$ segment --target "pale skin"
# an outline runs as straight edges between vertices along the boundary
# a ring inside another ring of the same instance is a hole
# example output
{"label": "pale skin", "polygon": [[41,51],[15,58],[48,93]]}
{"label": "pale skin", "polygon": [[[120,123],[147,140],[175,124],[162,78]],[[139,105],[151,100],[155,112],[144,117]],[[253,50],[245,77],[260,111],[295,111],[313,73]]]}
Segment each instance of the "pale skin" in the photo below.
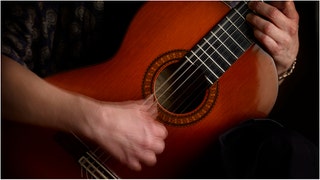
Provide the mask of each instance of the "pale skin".
{"label": "pale skin", "polygon": [[249,14],[247,16],[247,20],[253,27],[255,36],[265,47],[273,58],[275,62],[278,74],[278,76],[282,74],[290,68],[297,56],[299,49],[299,39],[298,35],[299,21],[299,16],[297,12],[293,1],[281,1],[266,3],[259,1],[253,1],[249,3],[249,8],[259,15]]}
{"label": "pale skin", "polygon": [[[155,120],[157,113],[157,109],[152,100],[146,100],[119,102],[103,102],[78,94],[66,91],[56,87],[48,83],[29,70],[14,61],[8,57],[2,55],[1,63],[2,67],[1,75],[2,79],[2,116],[5,119],[47,127],[83,135],[96,142],[103,148],[129,167],[135,170],[142,170],[142,163],[150,166],[156,164],[157,159],[156,156],[164,151],[165,147],[165,139],[168,133],[164,125]],[[277,2],[271,3],[272,5],[261,2],[252,2],[248,5],[257,14],[248,14],[247,19],[254,29],[254,33],[256,37],[265,47],[274,59],[277,69],[279,75],[288,70],[298,54],[299,45],[298,34],[298,26],[299,16],[292,1],[286,2]]]}

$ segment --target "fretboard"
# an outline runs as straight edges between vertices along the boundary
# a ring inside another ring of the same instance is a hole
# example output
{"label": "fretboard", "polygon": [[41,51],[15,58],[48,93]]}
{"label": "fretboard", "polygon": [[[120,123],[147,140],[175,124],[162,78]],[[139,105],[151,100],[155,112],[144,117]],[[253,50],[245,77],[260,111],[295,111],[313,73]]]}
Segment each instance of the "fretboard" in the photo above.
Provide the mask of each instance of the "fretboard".
{"label": "fretboard", "polygon": [[209,83],[212,84],[221,77],[226,70],[253,44],[252,32],[250,27],[247,23],[245,18],[249,11],[246,2],[239,2],[236,7],[230,10],[230,12],[209,32],[205,36],[202,40],[197,43],[185,57],[189,62],[195,65],[203,71]]}

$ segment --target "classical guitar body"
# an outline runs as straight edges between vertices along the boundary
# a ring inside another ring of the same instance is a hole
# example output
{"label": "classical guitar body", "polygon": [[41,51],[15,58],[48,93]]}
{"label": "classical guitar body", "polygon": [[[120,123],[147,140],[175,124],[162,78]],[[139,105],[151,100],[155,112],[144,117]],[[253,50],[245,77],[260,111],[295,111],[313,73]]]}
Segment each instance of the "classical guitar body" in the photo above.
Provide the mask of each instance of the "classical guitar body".
{"label": "classical guitar body", "polygon": [[[200,60],[194,61],[191,57],[200,56],[197,50],[191,51],[207,33],[229,13],[230,7],[221,2],[147,2],[137,14],[131,24],[118,52],[112,59],[100,64],[63,73],[47,78],[47,81],[61,88],[105,101],[122,101],[146,98],[153,93],[158,101],[159,116],[158,120],[166,125],[168,132],[165,151],[159,156],[157,164],[152,167],[145,167],[139,172],[132,171],[112,157],[102,159],[102,156],[92,153],[98,161],[92,161],[79,155],[84,161],[71,157],[78,152],[67,150],[56,141],[55,131],[6,122],[2,138],[3,178],[84,178],[93,176],[102,177],[99,173],[110,173],[115,176],[106,175],[106,177],[127,178],[179,178],[201,154],[209,144],[216,140],[218,135],[241,122],[251,118],[265,117],[271,110],[276,100],[278,84],[275,66],[270,56],[263,51],[257,44],[252,43],[222,75],[214,82],[215,70],[201,70],[207,72],[198,76],[186,76],[189,82],[200,82],[192,86],[184,85],[184,89],[195,90],[195,92],[180,93],[180,86],[172,85],[162,86],[173,76],[176,69],[185,62],[198,72],[197,64]],[[189,94],[197,100],[192,100],[187,96],[182,98],[175,94]],[[88,162],[93,162],[91,168]],[[235,52],[228,52],[236,56]],[[177,105],[181,108],[173,108]],[[65,143],[71,146],[73,143]],[[171,80],[172,84],[177,81]],[[209,41],[207,37],[204,42]],[[204,66],[208,67],[201,61]]]}

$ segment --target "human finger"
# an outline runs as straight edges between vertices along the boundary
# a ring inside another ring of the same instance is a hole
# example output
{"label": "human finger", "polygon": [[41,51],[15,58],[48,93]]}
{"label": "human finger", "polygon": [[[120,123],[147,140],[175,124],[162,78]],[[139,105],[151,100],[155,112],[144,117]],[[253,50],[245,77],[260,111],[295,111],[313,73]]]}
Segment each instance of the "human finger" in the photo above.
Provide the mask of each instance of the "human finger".
{"label": "human finger", "polygon": [[165,139],[167,137],[168,133],[168,132],[165,126],[161,123],[155,120],[152,123],[152,131],[154,136],[158,138]]}
{"label": "human finger", "polygon": [[252,25],[255,32],[255,37],[261,42],[268,42],[271,41],[267,38],[270,38],[275,42],[281,41],[286,36],[283,31],[270,22],[258,16],[251,13],[246,16],[247,21]]}
{"label": "human finger", "polygon": [[153,151],[149,150],[145,150],[143,151],[139,151],[137,155],[139,159],[139,161],[143,163],[148,166],[154,166],[156,164],[157,160],[156,155]]}
{"label": "human finger", "polygon": [[136,157],[132,156],[133,157],[128,157],[128,162],[126,163],[129,168],[136,171],[141,171],[142,167],[142,166],[140,162]]}
{"label": "human finger", "polygon": [[270,2],[271,5],[279,9],[286,17],[295,21],[296,22],[298,22],[299,16],[299,15],[295,7],[295,5],[294,1],[290,0],[288,1],[276,1]]}
{"label": "human finger", "polygon": [[276,7],[261,1],[251,1],[248,5],[249,8],[264,19],[271,22],[276,26],[281,29],[285,30],[287,27],[288,18],[277,8]]}
{"label": "human finger", "polygon": [[267,50],[271,53],[276,52],[275,48],[276,50],[278,47],[278,45],[276,41],[272,38],[266,34],[261,31],[257,29],[254,29],[254,35],[258,41],[262,43]]}

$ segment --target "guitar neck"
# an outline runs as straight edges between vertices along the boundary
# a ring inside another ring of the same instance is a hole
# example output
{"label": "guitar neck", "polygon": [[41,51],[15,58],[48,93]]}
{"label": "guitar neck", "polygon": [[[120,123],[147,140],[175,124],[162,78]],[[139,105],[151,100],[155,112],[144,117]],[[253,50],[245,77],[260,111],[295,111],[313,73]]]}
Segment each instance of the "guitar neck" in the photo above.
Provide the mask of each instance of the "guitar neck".
{"label": "guitar neck", "polygon": [[186,56],[186,59],[191,63],[199,67],[203,71],[205,72],[208,81],[211,85],[218,80],[231,66],[254,42],[251,28],[247,23],[245,17],[250,11],[248,7],[246,2],[239,2],[218,24],[214,26],[212,30],[207,33],[194,47]]}

